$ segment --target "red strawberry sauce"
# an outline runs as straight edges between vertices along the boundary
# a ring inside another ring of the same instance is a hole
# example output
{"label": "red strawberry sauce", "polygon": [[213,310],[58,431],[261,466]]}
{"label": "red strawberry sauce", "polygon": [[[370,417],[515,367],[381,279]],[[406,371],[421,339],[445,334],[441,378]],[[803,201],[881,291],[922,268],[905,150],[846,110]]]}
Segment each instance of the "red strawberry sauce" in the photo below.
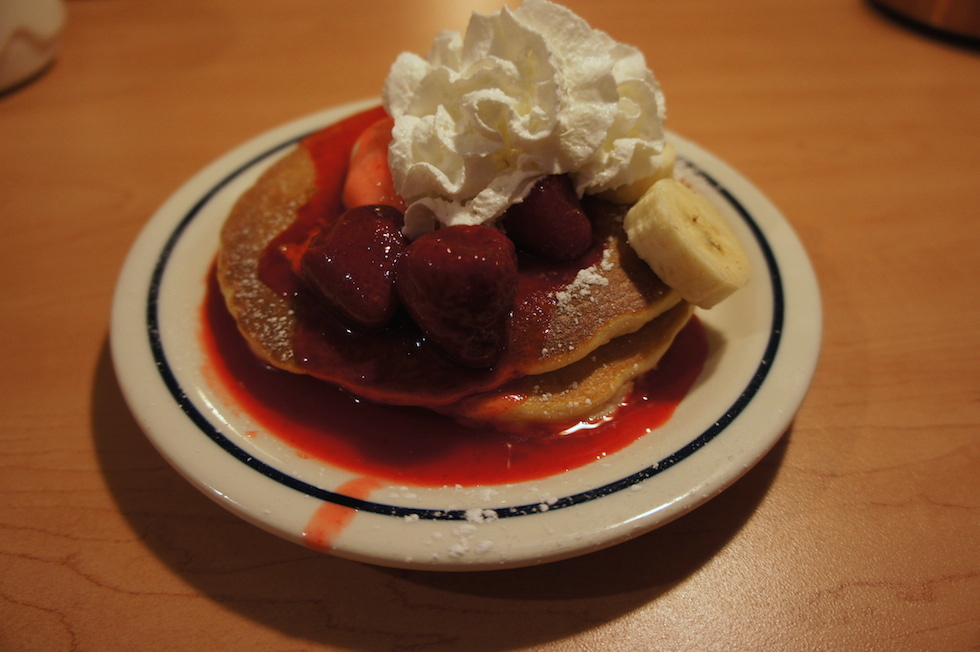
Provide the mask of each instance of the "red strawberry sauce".
{"label": "red strawberry sauce", "polygon": [[[382,405],[358,398],[320,379],[271,369],[252,354],[224,306],[214,275],[210,275],[202,318],[202,341],[210,363],[209,376],[217,379],[234,403],[270,434],[297,450],[299,454],[366,476],[398,484],[426,486],[498,484],[534,480],[587,464],[621,449],[668,420],[699,374],[708,351],[703,325],[695,318],[683,329],[657,369],[638,380],[630,397],[610,421],[560,432],[523,435],[501,432],[489,427],[467,427],[427,409]],[[339,204],[327,207],[342,186],[347,156],[338,156],[321,135],[306,143],[317,162],[320,191],[303,212],[338,212]],[[375,109],[338,124],[333,133],[352,143],[361,130],[379,118]],[[267,256],[263,277],[289,284],[291,255],[274,260]],[[402,358],[379,350],[389,374],[397,375]],[[295,231],[284,239],[301,240]]]}

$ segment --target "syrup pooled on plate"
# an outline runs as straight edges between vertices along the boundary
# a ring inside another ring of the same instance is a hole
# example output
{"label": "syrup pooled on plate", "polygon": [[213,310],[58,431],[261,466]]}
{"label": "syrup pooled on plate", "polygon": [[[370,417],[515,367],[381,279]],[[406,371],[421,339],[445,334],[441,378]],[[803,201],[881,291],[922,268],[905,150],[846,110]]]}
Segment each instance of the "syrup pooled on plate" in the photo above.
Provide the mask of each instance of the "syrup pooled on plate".
{"label": "syrup pooled on plate", "polygon": [[365,401],[316,378],[275,369],[253,355],[228,312],[212,273],[202,314],[202,336],[213,376],[237,405],[270,435],[295,449],[297,453],[358,474],[400,484],[432,487],[490,485],[534,480],[582,466],[616,452],[667,421],[700,374],[707,352],[707,338],[698,318],[690,319],[656,369],[638,379],[631,394],[613,418],[578,428],[521,435],[484,426],[470,427],[425,408],[383,405]]}

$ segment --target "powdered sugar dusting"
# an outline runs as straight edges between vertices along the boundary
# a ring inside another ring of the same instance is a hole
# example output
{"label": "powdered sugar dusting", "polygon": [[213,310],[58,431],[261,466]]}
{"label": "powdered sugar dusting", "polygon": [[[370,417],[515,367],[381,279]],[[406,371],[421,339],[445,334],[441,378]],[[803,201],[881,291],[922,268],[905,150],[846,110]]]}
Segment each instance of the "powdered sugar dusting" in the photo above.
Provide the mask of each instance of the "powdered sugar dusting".
{"label": "powdered sugar dusting", "polygon": [[583,300],[596,301],[592,295],[592,289],[598,286],[609,286],[609,279],[602,273],[610,271],[613,267],[611,260],[612,249],[608,247],[603,251],[603,256],[600,262],[579,271],[572,283],[556,294],[558,309],[565,311],[576,311],[575,302]]}
{"label": "powdered sugar dusting", "polygon": [[[230,312],[234,315],[239,326],[259,356],[275,363],[288,365],[293,360],[292,337],[295,326],[295,315],[287,299],[273,291],[260,278],[257,270],[268,243],[283,229],[295,220],[299,201],[293,200],[279,210],[271,210],[264,206],[250,209],[255,212],[233,213],[228,222],[235,226],[224,237],[231,238],[219,250],[219,273]],[[234,294],[228,298],[230,290]]]}
{"label": "powdered sugar dusting", "polygon": [[603,253],[603,259],[598,263],[579,271],[574,281],[563,290],[556,293],[559,309],[574,309],[574,302],[578,299],[590,296],[594,286],[608,286],[609,280],[601,273],[612,269],[612,264],[610,260],[611,250],[607,248]]}
{"label": "powdered sugar dusting", "polygon": [[[582,302],[596,303],[597,299],[593,293],[595,289],[608,286],[611,282],[605,274],[612,270],[614,266],[612,259],[612,246],[607,246],[603,251],[602,259],[597,263],[583,269],[579,270],[574,280],[563,289],[555,293],[556,305],[556,311],[561,314],[571,323],[578,325],[581,312]],[[541,356],[545,357],[550,353],[547,345],[541,352]],[[560,329],[555,328],[556,341],[561,341]],[[567,346],[569,351],[574,350],[575,344],[570,342]],[[563,320],[553,320],[555,325],[560,324]]]}

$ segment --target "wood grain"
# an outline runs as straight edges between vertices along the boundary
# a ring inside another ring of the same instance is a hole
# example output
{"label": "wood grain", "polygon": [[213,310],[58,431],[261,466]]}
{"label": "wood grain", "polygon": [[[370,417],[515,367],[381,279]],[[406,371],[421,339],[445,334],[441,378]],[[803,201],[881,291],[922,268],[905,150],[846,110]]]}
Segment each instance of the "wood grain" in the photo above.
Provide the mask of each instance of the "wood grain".
{"label": "wood grain", "polygon": [[478,575],[440,575],[379,569],[334,559],[279,540],[225,513],[176,474],[147,442],[121,398],[105,344],[112,290],[122,260],[141,226],[172,191],[209,161],[263,130],[331,105],[376,95],[390,62],[402,49],[423,52],[438,29],[463,27],[470,9],[495,10],[499,2],[252,0],[71,0],[62,51],[54,67],[31,84],[0,97],[0,261],[3,364],[0,391],[0,644],[2,650],[746,650],[967,650],[980,648],[980,297],[975,280],[980,272],[980,64],[975,47],[911,30],[857,0],[744,0],[740,2],[567,2],[592,24],[643,49],[667,92],[670,128],[703,145],[752,179],[786,214],[814,259],[825,307],[823,352],[813,387],[791,430],[757,467],[706,506],[638,540],[578,559],[537,568]]}

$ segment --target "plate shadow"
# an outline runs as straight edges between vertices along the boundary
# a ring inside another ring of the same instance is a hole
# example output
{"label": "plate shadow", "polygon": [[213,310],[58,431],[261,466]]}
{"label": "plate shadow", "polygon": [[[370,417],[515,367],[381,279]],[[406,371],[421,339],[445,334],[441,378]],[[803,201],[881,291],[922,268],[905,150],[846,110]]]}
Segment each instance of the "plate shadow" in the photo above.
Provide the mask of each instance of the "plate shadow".
{"label": "plate shadow", "polygon": [[305,549],[244,522],[196,490],[171,467],[146,438],[122,397],[106,341],[102,346],[93,375],[91,402],[93,442],[107,485],[119,509],[146,550],[207,597],[257,623],[294,637],[354,650],[418,649],[487,652],[530,646],[568,637],[617,618],[658,598],[707,562],[739,532],[768,492],[785,453],[790,433],[785,434],[762,460],[724,492],[696,510],[652,532],[616,546],[573,559],[523,569],[462,573],[447,573],[386,569],[344,560]]}

